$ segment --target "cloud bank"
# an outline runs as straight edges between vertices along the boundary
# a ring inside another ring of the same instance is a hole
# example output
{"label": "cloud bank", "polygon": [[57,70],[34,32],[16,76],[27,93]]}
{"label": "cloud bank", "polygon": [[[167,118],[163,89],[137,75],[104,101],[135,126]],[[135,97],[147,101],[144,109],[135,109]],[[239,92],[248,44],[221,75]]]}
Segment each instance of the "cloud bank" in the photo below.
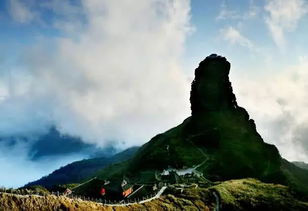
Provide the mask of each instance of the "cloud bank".
{"label": "cloud bank", "polygon": [[[182,120],[189,112],[189,83],[181,69],[181,57],[185,40],[190,28],[190,2],[186,0],[177,1],[173,0],[167,1],[158,0],[142,1],[125,0],[120,2],[110,1],[92,0],[94,1],[82,1],[77,5],[72,3],[64,8],[58,16],[64,16],[68,14],[67,18],[56,19],[51,23],[65,36],[40,37],[36,45],[24,49],[23,55],[20,61],[21,70],[12,70],[6,96],[0,103],[0,115],[2,119],[0,126],[0,135],[7,136],[19,134],[20,136],[33,135],[45,130],[51,125],[55,125],[63,133],[81,137],[88,142],[104,146],[113,142],[122,147],[144,143],[157,132],[165,130]],[[11,7],[12,17],[20,23],[30,23],[33,13],[41,20],[46,19],[41,12],[42,8],[51,10],[60,5],[59,1],[55,0],[48,4],[39,4],[34,8],[24,8],[28,5],[16,0],[11,0]],[[69,18],[72,14],[79,17],[75,19]],[[15,91],[9,90],[11,86]]]}
{"label": "cloud bank", "polygon": [[[5,70],[1,73],[0,100],[0,142],[1,146],[0,164],[7,173],[1,179],[3,184],[21,185],[26,182],[39,178],[59,165],[83,157],[82,152],[68,155],[50,156],[50,147],[57,148],[56,143],[37,142],[37,138],[47,133],[53,126],[63,134],[79,137],[87,144],[120,149],[145,143],[153,136],[181,122],[189,113],[189,93],[190,83],[182,70],[181,60],[185,41],[190,31],[190,0],[123,0],[119,1],[97,0],[66,1],[58,0],[45,1],[25,0],[8,0],[8,12],[15,23],[29,27],[36,32],[35,42],[18,50],[14,64],[8,61],[11,55],[4,55]],[[28,176],[21,179],[8,180],[7,175],[21,175],[24,170],[23,165],[31,170]],[[34,149],[39,149],[44,155],[38,154],[41,162],[34,162],[29,155],[38,155]],[[5,142],[12,136],[21,138],[12,142]],[[10,153],[19,154],[19,159],[13,157]],[[47,147],[46,152],[41,147]]]}
{"label": "cloud bank", "polygon": [[265,141],[275,144],[284,158],[291,160],[308,161],[308,139],[307,135],[308,127],[308,116],[306,111],[308,104],[308,94],[307,96],[308,78],[307,70],[308,64],[308,57],[302,57],[299,61],[297,65],[286,67],[282,72],[267,76],[257,78],[253,81],[245,78],[237,79],[237,83],[232,84],[238,97],[239,104],[244,106],[248,111],[252,118],[256,120],[257,128]]}

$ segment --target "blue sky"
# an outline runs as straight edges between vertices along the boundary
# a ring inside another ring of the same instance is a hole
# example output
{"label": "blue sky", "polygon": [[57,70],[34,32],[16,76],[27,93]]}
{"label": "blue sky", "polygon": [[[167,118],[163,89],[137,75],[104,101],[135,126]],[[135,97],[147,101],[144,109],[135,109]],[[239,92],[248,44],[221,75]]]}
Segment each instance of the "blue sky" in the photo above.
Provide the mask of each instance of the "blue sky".
{"label": "blue sky", "polygon": [[[194,63],[201,59],[202,55],[217,51],[232,60],[243,66],[242,71],[246,74],[267,74],[267,71],[277,71],[288,65],[298,62],[298,58],[306,54],[305,46],[307,46],[307,30],[305,26],[307,22],[306,11],[299,12],[297,7],[304,5],[305,1],[292,1],[288,4],[284,4],[286,1],[241,0],[215,1],[196,0],[198,1],[192,1],[192,23],[195,29],[194,33],[188,38],[187,47],[187,55]],[[279,7],[280,2],[286,7],[291,7],[294,2],[294,13],[302,13],[302,15],[298,18],[289,11]],[[271,69],[267,69],[260,61],[265,59],[270,56],[274,60],[279,60],[279,62],[272,62],[269,64]],[[283,40],[279,41],[276,37],[280,30],[283,32]],[[277,27],[277,31],[270,31],[270,22]],[[267,8],[270,3],[275,4],[271,12]],[[248,71],[243,69],[250,67],[254,66],[253,70]],[[276,14],[271,17],[271,13]],[[236,32],[236,34],[232,33],[231,31]]]}
{"label": "blue sky", "polygon": [[[135,0],[111,1],[103,0],[81,1],[61,0],[5,0],[0,2],[0,136],[0,165],[6,169],[7,175],[2,175],[1,180],[5,186],[17,186],[37,178],[70,161],[83,158],[85,154],[79,152],[69,152],[63,157],[47,152],[44,160],[34,161],[29,157],[39,137],[45,135],[48,130],[55,127],[63,134],[79,137],[85,144],[103,148],[112,146],[120,150],[130,146],[143,144],[156,134],[176,125],[189,115],[189,91],[193,73],[199,62],[211,53],[218,53],[228,58],[232,65],[230,78],[239,104],[247,109],[257,125],[258,129],[265,141],[277,145],[283,157],[292,160],[300,160],[308,162],[308,143],[306,139],[308,132],[308,97],[306,91],[308,84],[307,68],[308,64],[307,36],[308,2],[304,0],[182,0]],[[28,176],[24,178],[9,179],[8,175],[20,174],[24,171],[23,166],[31,166]],[[12,136],[20,139],[15,145],[8,147],[4,140]],[[20,154],[17,160],[10,151]]]}

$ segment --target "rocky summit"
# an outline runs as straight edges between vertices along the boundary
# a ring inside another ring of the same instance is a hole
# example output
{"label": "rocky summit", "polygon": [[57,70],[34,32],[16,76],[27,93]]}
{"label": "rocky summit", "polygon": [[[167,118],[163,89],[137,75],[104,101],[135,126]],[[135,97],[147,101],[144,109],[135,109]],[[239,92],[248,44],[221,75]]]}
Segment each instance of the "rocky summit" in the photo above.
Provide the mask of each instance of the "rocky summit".
{"label": "rocky summit", "polygon": [[155,137],[141,148],[132,161],[132,167],[138,171],[148,169],[161,169],[170,166],[178,169],[186,167],[191,167],[203,163],[198,168],[208,179],[215,180],[220,180],[253,176],[262,179],[271,180],[271,178],[282,179],[279,168],[280,164],[280,156],[275,146],[264,143],[260,135],[257,133],[254,121],[250,119],[246,110],[238,106],[229,80],[230,64],[224,57],[213,54],[201,62],[195,72],[195,78],[192,83],[190,102],[191,101],[192,116],[188,118],[180,125],[166,132]]}
{"label": "rocky summit", "polygon": [[219,56],[213,53],[200,63],[198,68],[195,71],[195,78],[192,83],[191,92],[191,96],[190,98],[192,115],[198,115],[198,113],[218,110],[225,109],[232,109],[237,108],[237,104],[235,96],[232,91],[232,87],[229,80],[230,64],[224,57]]}

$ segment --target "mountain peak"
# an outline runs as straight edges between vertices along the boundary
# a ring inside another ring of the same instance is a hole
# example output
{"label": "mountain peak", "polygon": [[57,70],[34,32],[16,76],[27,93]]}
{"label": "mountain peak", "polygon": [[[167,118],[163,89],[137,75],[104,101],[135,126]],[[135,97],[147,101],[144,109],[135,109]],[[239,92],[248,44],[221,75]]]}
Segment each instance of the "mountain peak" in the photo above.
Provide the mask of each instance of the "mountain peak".
{"label": "mountain peak", "polygon": [[[192,84],[191,97],[192,116],[188,117],[179,125],[163,133],[157,135],[137,150],[135,155],[129,158],[125,155],[124,162],[114,164],[96,172],[93,176],[97,177],[94,183],[90,183],[85,187],[79,188],[80,193],[90,195],[94,189],[93,184],[97,187],[101,187],[105,180],[111,181],[109,187],[110,196],[122,197],[121,181],[125,178],[132,184],[150,184],[175,183],[179,182],[186,183],[192,182],[189,178],[193,178],[193,182],[216,181],[252,177],[263,181],[291,185],[295,189],[308,193],[308,181],[307,170],[302,169],[282,159],[277,148],[273,145],[265,143],[257,131],[256,126],[245,109],[238,106],[229,80],[230,64],[224,57],[212,54],[200,63],[195,72],[195,78]],[[204,175],[199,178],[182,176],[177,173],[190,171],[197,170],[197,175]],[[175,172],[172,177],[162,177],[165,170]]]}
{"label": "mountain peak", "polygon": [[216,54],[211,54],[202,61],[197,69],[195,69],[195,78],[192,83],[191,90],[191,94],[190,98],[191,104],[192,115],[202,112],[221,110],[230,109],[238,107],[235,96],[233,93],[231,83],[229,80],[230,64],[225,57],[220,56]]}

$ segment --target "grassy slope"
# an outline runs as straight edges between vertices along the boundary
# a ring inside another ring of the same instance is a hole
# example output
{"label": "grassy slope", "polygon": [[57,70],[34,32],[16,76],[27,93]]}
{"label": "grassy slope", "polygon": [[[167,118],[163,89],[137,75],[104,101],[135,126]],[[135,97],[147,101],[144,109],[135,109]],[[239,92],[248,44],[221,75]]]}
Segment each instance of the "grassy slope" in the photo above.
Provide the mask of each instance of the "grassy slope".
{"label": "grassy slope", "polygon": [[289,183],[291,187],[307,196],[308,196],[308,170],[300,168],[295,165],[285,160],[282,161],[282,166],[281,168],[284,173],[288,179],[288,183]]}
{"label": "grassy slope", "polygon": [[244,179],[240,180],[232,180],[224,182],[210,189],[217,191],[221,197],[222,205],[223,210],[263,210],[308,210],[308,203],[297,199],[298,196],[287,187],[282,185],[274,184],[266,184],[254,179]]}
{"label": "grassy slope", "polygon": [[216,202],[213,191],[218,193],[222,210],[226,210],[230,211],[237,210],[286,210],[290,211],[295,210],[299,211],[308,209],[308,204],[298,199],[296,195],[285,186],[272,184],[266,184],[253,179],[244,179],[240,180],[233,180],[224,182],[208,188],[204,187],[194,187],[186,188],[182,191],[175,185],[166,190],[165,194],[159,198],[143,204],[137,204],[126,206],[115,207],[109,206],[105,206],[95,203],[87,201],[75,200],[64,197],[57,197],[50,195],[45,197],[33,196],[18,196],[10,194],[0,194],[0,207],[5,210],[113,210],[117,211],[124,210],[215,210]]}

